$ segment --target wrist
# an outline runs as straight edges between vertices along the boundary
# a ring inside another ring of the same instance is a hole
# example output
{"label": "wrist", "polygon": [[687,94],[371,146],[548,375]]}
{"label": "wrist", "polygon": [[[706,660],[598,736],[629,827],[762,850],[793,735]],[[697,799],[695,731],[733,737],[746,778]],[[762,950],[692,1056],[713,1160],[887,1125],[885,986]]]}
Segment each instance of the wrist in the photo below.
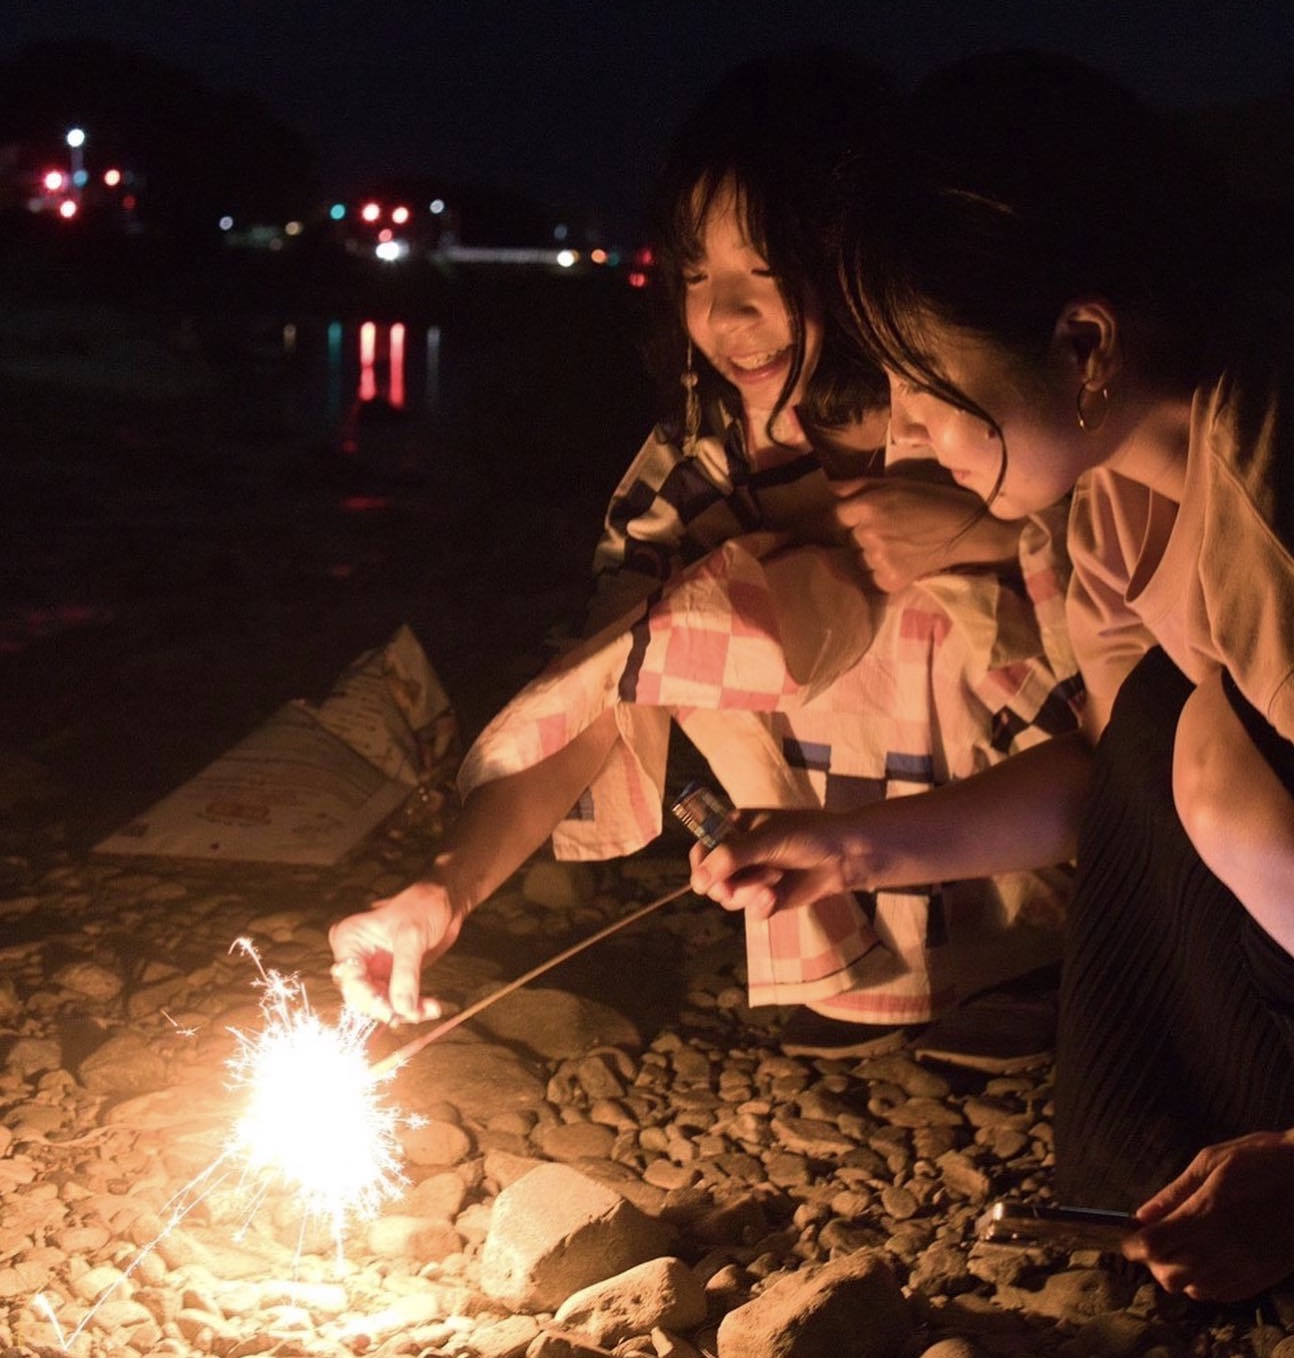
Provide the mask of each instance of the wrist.
{"label": "wrist", "polygon": [[842,879],[845,889],[871,891],[879,885],[881,875],[880,848],[867,832],[866,824],[857,813],[840,813],[838,838]]}
{"label": "wrist", "polygon": [[443,852],[434,857],[417,882],[423,897],[422,907],[429,915],[443,912],[446,908],[461,922],[469,916],[483,897],[483,893],[477,893],[451,852]]}

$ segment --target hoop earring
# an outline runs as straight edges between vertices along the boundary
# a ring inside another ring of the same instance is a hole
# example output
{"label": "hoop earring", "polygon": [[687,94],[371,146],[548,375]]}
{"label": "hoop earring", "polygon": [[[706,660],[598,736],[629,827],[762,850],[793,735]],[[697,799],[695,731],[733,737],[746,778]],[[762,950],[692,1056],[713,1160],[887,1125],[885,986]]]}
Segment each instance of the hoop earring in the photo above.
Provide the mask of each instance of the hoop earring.
{"label": "hoop earring", "polygon": [[[1099,429],[1107,416],[1109,407],[1109,392],[1107,386],[1093,387],[1085,383],[1079,388],[1076,398],[1077,421],[1080,429],[1085,432],[1093,432]],[[1089,398],[1100,398],[1095,404],[1089,403]]]}
{"label": "hoop earring", "polygon": [[686,366],[680,380],[684,391],[684,412],[683,449],[686,454],[690,455],[694,452],[700,429],[700,403],[697,389],[699,379],[694,367],[694,349],[690,338],[687,345]]}

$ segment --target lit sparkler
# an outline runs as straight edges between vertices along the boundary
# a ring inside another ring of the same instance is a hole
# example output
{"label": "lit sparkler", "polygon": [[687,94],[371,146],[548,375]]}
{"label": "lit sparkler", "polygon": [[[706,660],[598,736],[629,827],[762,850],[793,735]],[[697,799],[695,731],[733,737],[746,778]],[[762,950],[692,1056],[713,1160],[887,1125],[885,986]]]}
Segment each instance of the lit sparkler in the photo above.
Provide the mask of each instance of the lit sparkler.
{"label": "lit sparkler", "polygon": [[[402,1114],[385,1099],[383,1087],[418,1050],[547,971],[688,893],[684,885],[653,900],[495,990],[376,1063],[369,1063],[365,1045],[379,1023],[346,1006],[336,1026],[326,1023],[312,1010],[302,981],[264,968],[251,940],[240,936],[230,947],[249,956],[260,974],[262,1030],[252,1034],[230,1028],[238,1049],[229,1063],[232,1090],[248,1100],[227,1144],[215,1160],[180,1189],[162,1209],[163,1224],[157,1235],[140,1249],[116,1283],[100,1296],[70,1333],[65,1333],[51,1304],[42,1293],[33,1299],[33,1306],[51,1324],[61,1349],[68,1353],[97,1312],[188,1213],[231,1179],[250,1203],[243,1225],[245,1230],[265,1196],[279,1186],[295,1193],[302,1208],[302,1234],[308,1221],[321,1218],[328,1224],[341,1264],[344,1233],[350,1222],[374,1217],[384,1201],[397,1195],[407,1183],[399,1163],[398,1126],[418,1126],[423,1119]],[[703,838],[685,796],[673,808],[698,838]],[[163,1017],[183,1036],[193,1036],[163,1010]]]}
{"label": "lit sparkler", "polygon": [[262,1028],[254,1033],[231,1029],[238,1048],[228,1063],[231,1091],[245,1098],[244,1108],[219,1156],[175,1193],[162,1210],[162,1228],[135,1256],[119,1280],[97,1299],[72,1331],[64,1332],[48,1299],[41,1293],[32,1304],[53,1328],[60,1348],[69,1352],[92,1318],[166,1236],[219,1188],[239,1189],[247,1206],[239,1233],[246,1229],[266,1195],[280,1188],[294,1194],[300,1204],[302,1236],[309,1221],[326,1223],[342,1263],[344,1235],[349,1224],[376,1216],[383,1202],[399,1194],[407,1181],[400,1168],[399,1126],[418,1124],[422,1119],[403,1115],[386,1099],[384,1087],[395,1072],[371,1067],[364,1048],[377,1023],[346,1007],[335,1025],[326,1022],[311,1008],[302,980],[265,969],[250,939],[238,938],[231,947],[250,956],[260,975]]}
{"label": "lit sparkler", "polygon": [[250,940],[238,939],[234,946],[244,949],[261,971],[263,1029],[251,1035],[232,1029],[239,1049],[230,1065],[235,1091],[247,1091],[248,1101],[226,1153],[259,1186],[283,1185],[296,1194],[306,1217],[326,1220],[338,1247],[349,1221],[373,1217],[384,1200],[396,1196],[407,1182],[401,1170],[397,1131],[402,1116],[383,1096],[388,1073],[373,1070],[366,1055],[366,1043],[377,1023],[345,1007],[336,1026],[324,1022],[310,1007],[302,982],[262,968]]}

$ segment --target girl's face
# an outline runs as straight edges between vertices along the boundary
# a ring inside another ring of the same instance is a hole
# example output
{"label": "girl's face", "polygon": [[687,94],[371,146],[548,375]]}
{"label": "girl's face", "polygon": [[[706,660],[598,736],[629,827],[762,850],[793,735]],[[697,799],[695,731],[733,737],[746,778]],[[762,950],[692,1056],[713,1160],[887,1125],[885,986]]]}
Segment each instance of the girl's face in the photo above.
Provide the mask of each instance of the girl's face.
{"label": "girl's face", "polygon": [[[931,322],[922,329],[928,355],[949,383],[996,420],[996,427],[890,370],[892,439],[898,444],[927,445],[956,481],[983,497],[996,518],[1017,519],[1052,505],[1070,491],[1080,474],[1096,463],[1096,442],[1078,426],[1075,402],[1081,379],[1073,360],[1060,347],[1039,365],[1029,367],[995,343]],[[1001,486],[993,493],[1003,469],[1004,445],[1009,451]]]}
{"label": "girl's face", "polygon": [[[769,264],[746,238],[745,226],[732,187],[726,185],[716,196],[700,230],[701,256],[685,268],[685,323],[692,342],[720,374],[739,390],[747,410],[771,410],[779,398],[791,368],[793,353],[792,322]],[[818,308],[807,299],[804,309],[804,365],[790,404],[796,403],[820,353],[823,327]]]}

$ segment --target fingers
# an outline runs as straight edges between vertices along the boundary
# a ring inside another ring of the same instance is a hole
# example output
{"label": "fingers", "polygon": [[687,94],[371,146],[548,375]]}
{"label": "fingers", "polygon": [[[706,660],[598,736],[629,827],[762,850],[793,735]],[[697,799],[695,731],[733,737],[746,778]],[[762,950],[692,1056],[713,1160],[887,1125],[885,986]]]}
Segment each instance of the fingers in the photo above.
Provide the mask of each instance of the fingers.
{"label": "fingers", "polygon": [[353,956],[342,956],[332,967],[329,973],[341,992],[344,1005],[386,1024],[392,1022],[396,1016],[386,997],[386,985],[376,980],[370,973],[364,958]]}
{"label": "fingers", "polygon": [[724,908],[732,912],[743,911],[760,920],[766,919],[781,907],[781,897],[778,888],[784,876],[780,870],[765,866],[744,869],[734,877],[716,884],[710,895]]}
{"label": "fingers", "polygon": [[1216,1240],[1190,1238],[1184,1235],[1171,1246],[1164,1241],[1140,1240],[1138,1236],[1129,1237],[1124,1243],[1124,1256],[1144,1265],[1158,1284],[1168,1293],[1185,1295],[1196,1301],[1230,1303],[1247,1299],[1270,1285],[1270,1270],[1244,1256],[1243,1249],[1234,1249]]}
{"label": "fingers", "polygon": [[1214,1166],[1212,1148],[1207,1148],[1197,1154],[1188,1166],[1178,1177],[1167,1184],[1138,1207],[1135,1214],[1139,1221],[1148,1225],[1161,1221],[1179,1208],[1191,1198],[1206,1181]]}
{"label": "fingers", "polygon": [[389,989],[389,1002],[395,1018],[416,1023],[422,1016],[422,1006],[420,1000],[422,950],[414,948],[403,948],[393,951]]}
{"label": "fingers", "polygon": [[336,960],[330,973],[348,1007],[384,1023],[414,1022],[440,1014],[439,1004],[420,999],[420,971],[424,949],[422,931],[406,922],[383,901],[368,913],[349,916],[333,925],[328,936]]}

